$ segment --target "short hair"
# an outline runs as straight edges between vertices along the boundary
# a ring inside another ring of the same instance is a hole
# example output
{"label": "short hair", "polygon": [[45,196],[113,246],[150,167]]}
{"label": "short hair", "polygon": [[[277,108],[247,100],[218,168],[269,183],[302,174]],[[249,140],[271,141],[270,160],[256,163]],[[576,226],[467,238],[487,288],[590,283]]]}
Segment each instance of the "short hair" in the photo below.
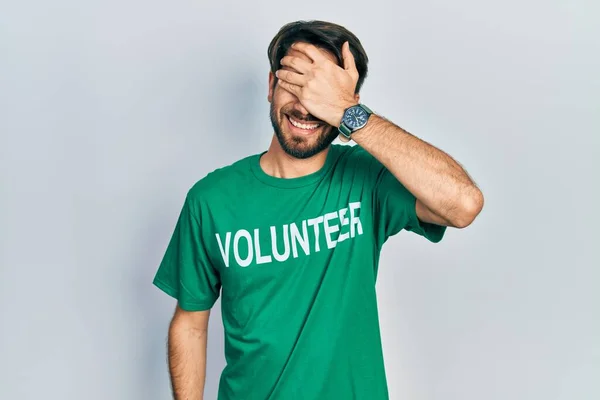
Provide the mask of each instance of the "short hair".
{"label": "short hair", "polygon": [[291,45],[296,42],[306,42],[314,45],[333,54],[338,61],[338,65],[343,66],[342,49],[342,44],[348,40],[350,49],[354,57],[357,70],[359,74],[359,78],[356,85],[355,93],[359,93],[368,72],[368,57],[359,39],[351,32],[343,26],[330,22],[315,20],[309,21],[299,21],[288,23],[281,28],[269,44],[268,51],[268,55],[271,71],[274,73],[281,68],[281,60],[287,53]]}

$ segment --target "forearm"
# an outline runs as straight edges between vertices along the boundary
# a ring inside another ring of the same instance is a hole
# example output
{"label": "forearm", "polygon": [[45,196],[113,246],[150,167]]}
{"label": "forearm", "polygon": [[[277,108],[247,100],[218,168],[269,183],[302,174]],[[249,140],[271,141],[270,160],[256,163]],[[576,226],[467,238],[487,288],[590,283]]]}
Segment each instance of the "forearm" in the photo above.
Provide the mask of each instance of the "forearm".
{"label": "forearm", "polygon": [[206,371],[207,330],[202,329],[198,329],[179,322],[175,318],[169,327],[168,348],[168,352],[169,366],[173,393],[175,400],[199,400],[203,399]]}
{"label": "forearm", "polygon": [[352,139],[377,159],[418,199],[434,213],[446,221],[452,226],[460,227],[468,225],[475,217],[481,209],[483,201],[482,194],[463,168],[447,154],[402,129],[391,122],[373,113],[365,127],[352,135]]}

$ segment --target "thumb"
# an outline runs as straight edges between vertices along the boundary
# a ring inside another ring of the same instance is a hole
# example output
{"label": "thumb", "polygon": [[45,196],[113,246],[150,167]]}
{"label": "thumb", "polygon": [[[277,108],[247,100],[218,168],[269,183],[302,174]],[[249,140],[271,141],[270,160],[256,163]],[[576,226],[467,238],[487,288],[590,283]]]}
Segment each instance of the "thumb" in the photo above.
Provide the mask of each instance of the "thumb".
{"label": "thumb", "polygon": [[357,71],[356,72],[356,67],[354,57],[351,51],[350,50],[350,46],[348,41],[344,42],[344,43],[342,47],[342,54],[344,66],[344,69],[348,72],[354,75]]}

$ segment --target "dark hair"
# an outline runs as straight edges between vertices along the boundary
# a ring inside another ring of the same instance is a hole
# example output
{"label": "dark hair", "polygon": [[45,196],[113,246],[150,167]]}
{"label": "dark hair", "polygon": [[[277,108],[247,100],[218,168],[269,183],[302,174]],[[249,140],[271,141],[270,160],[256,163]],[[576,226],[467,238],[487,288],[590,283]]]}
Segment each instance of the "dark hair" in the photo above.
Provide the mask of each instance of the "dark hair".
{"label": "dark hair", "polygon": [[342,46],[345,41],[349,41],[350,49],[354,57],[356,66],[359,74],[359,78],[355,89],[355,93],[359,92],[368,73],[368,57],[358,38],[351,32],[344,27],[330,22],[315,20],[309,21],[298,21],[286,24],[279,31],[272,40],[268,48],[268,56],[270,63],[271,72],[275,73],[281,66],[280,61],[287,53],[291,45],[296,42],[304,42],[312,44],[333,54],[336,58],[339,66],[343,66],[343,60],[341,52]]}

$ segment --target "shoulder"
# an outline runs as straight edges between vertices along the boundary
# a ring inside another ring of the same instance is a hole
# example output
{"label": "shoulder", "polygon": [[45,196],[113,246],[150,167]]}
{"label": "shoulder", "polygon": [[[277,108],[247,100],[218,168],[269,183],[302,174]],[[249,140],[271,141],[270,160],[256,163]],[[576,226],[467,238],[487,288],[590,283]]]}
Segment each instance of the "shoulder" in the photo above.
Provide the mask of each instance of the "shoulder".
{"label": "shoulder", "polygon": [[379,170],[382,166],[372,155],[363,148],[357,144],[352,145],[340,144],[333,144],[331,150],[335,152],[336,164],[342,165],[346,169],[352,169],[359,170],[363,172],[366,172],[370,170]]}
{"label": "shoulder", "polygon": [[249,179],[249,166],[252,159],[259,155],[251,155],[225,166],[215,169],[207,174],[203,177],[192,184],[187,193],[187,200],[196,204],[217,201],[224,198],[229,195],[233,188],[238,187]]}
{"label": "shoulder", "polygon": [[370,161],[374,157],[358,144],[348,145],[350,144],[332,144],[331,149],[342,159],[350,159],[356,161],[364,160],[365,161]]}

